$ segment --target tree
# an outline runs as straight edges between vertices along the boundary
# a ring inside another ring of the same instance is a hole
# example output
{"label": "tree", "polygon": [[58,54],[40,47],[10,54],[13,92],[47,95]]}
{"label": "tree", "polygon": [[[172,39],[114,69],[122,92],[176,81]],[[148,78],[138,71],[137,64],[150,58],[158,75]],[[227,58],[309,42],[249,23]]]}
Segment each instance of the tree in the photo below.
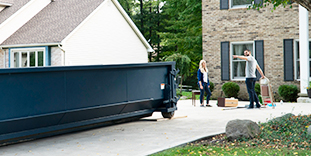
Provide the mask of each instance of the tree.
{"label": "tree", "polygon": [[176,63],[176,68],[179,69],[179,73],[181,76],[180,88],[180,92],[182,92],[182,87],[183,79],[187,76],[189,75],[189,71],[191,60],[187,55],[183,55],[179,53],[176,53],[171,55],[164,60],[169,61],[175,61]]}
{"label": "tree", "polygon": [[[292,3],[295,2],[299,4],[305,8],[309,11],[311,10],[311,1],[309,0],[263,0],[263,4],[255,4],[249,7],[251,8],[260,10],[258,9],[265,7],[270,4],[274,5],[273,6],[274,11],[276,8],[277,7],[281,5],[284,7],[285,7],[289,5],[291,6],[289,7],[292,7]],[[251,0],[253,1],[255,0]]]}
{"label": "tree", "polygon": [[164,61],[169,56],[175,53],[179,53],[182,55],[187,55],[191,61],[189,70],[190,70],[188,78],[184,79],[186,84],[196,86],[196,75],[198,67],[198,63],[202,58],[202,10],[201,6],[202,4],[201,0],[119,0],[120,4],[125,8],[131,18],[155,51],[149,55],[149,62],[158,61]]}
{"label": "tree", "polygon": [[167,0],[163,8],[163,13],[165,18],[164,23],[166,27],[160,35],[162,40],[162,45],[163,51],[160,55],[164,58],[175,53],[178,53],[186,55],[191,59],[190,70],[188,78],[184,80],[188,85],[195,86],[197,81],[196,76],[197,71],[198,67],[198,63],[202,58],[202,0]]}

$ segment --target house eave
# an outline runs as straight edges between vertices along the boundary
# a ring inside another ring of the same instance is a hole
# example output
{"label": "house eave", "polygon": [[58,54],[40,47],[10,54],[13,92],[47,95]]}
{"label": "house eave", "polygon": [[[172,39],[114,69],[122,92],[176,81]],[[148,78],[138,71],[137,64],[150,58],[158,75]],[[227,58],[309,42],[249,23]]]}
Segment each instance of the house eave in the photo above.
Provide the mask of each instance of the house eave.
{"label": "house eave", "polygon": [[11,48],[26,47],[32,47],[47,46],[59,46],[57,45],[61,43],[56,42],[58,43],[41,43],[27,44],[21,44],[7,45],[0,45],[0,47],[5,48]]}

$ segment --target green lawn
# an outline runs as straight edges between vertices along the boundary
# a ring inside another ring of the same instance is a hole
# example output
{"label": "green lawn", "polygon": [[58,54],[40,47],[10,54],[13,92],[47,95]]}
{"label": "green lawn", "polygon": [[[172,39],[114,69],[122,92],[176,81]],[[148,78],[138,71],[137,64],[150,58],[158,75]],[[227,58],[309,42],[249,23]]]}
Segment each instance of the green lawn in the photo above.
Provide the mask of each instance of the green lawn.
{"label": "green lawn", "polygon": [[245,147],[229,146],[225,147],[219,146],[202,146],[188,145],[184,147],[178,147],[164,151],[163,152],[152,155],[153,156],[171,156],[186,155],[201,156],[205,155],[230,156],[247,156],[251,155],[264,156],[272,155],[273,156],[284,156],[295,155],[304,156],[311,155],[311,151],[307,150],[293,150],[285,148],[275,149],[271,148],[257,147],[256,146],[250,147]]}
{"label": "green lawn", "polygon": [[[183,91],[182,94],[182,96],[187,97],[186,99],[191,99],[192,97],[192,92],[187,92]],[[197,100],[198,98],[199,100],[200,95],[195,95]]]}
{"label": "green lawn", "polygon": [[[183,91],[181,96],[186,97],[185,99],[192,99],[192,92],[189,92]],[[198,99],[199,101],[200,95],[195,95],[197,101]],[[206,100],[206,94],[204,97],[204,100]],[[216,99],[212,99],[212,98],[209,100],[214,100]]]}
{"label": "green lawn", "polygon": [[[231,141],[228,141],[225,135],[219,135],[214,137],[209,140],[203,140],[192,143],[182,147],[177,147],[152,155],[155,156],[164,156],[187,155],[195,155],[199,156],[208,155],[236,155],[240,156],[245,155],[259,155],[257,156],[266,155],[281,156],[288,155],[311,156],[311,135],[307,134],[307,130],[311,123],[311,115],[300,115],[296,116],[285,116],[277,120],[271,120],[265,123],[260,123],[258,124],[262,132],[256,137],[252,139],[247,139]],[[210,141],[214,141],[214,143],[210,143]]]}

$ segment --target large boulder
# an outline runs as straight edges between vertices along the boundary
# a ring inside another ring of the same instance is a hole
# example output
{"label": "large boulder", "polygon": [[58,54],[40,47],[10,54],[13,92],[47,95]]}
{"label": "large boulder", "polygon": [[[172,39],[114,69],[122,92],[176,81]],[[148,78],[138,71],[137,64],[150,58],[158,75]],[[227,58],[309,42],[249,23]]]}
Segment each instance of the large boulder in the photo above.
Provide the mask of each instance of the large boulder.
{"label": "large boulder", "polygon": [[237,120],[232,120],[227,123],[226,128],[226,135],[229,140],[237,140],[243,138],[253,138],[260,133],[260,129],[257,123],[250,120],[243,120],[235,119]]}

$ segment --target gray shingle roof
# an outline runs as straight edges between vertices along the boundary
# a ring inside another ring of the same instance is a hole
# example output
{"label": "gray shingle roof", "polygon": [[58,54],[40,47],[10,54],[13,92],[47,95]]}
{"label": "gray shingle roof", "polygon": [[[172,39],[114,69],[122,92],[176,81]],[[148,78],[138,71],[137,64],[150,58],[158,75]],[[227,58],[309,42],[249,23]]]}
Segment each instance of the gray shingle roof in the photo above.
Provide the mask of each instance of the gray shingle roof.
{"label": "gray shingle roof", "polygon": [[14,0],[0,0],[0,3],[6,3],[13,4]]}
{"label": "gray shingle roof", "polygon": [[47,6],[27,23],[12,35],[8,39],[1,44],[3,45],[29,44],[52,43],[56,43],[60,42],[68,35],[91,13],[105,0],[57,0],[52,2]]}
{"label": "gray shingle roof", "polygon": [[7,7],[3,10],[0,13],[0,24],[2,23],[17,11],[31,0],[15,0],[14,4],[12,0],[0,0],[0,2],[7,3],[9,3],[13,5],[9,7]]}

